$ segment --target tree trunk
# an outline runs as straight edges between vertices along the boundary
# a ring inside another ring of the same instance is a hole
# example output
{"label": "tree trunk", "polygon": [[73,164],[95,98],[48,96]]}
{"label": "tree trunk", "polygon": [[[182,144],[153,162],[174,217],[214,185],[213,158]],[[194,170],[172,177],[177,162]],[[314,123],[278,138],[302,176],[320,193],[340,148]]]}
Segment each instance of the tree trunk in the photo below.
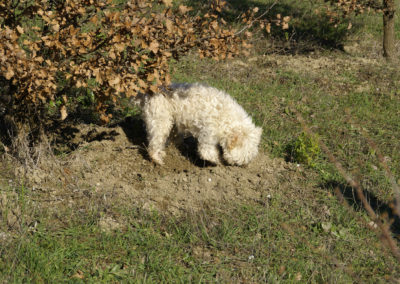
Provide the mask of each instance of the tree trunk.
{"label": "tree trunk", "polygon": [[383,51],[384,57],[385,57],[390,61],[394,60],[395,54],[395,25],[394,27],[395,21],[394,15],[395,13],[395,0],[383,0],[383,27],[384,31],[383,40]]}

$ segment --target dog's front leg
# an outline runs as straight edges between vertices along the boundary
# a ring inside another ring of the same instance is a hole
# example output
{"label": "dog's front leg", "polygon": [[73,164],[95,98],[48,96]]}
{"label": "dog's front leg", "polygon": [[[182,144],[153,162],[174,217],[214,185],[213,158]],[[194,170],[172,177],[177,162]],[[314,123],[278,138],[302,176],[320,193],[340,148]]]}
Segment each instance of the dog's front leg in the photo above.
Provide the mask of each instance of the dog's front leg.
{"label": "dog's front leg", "polygon": [[199,154],[201,159],[211,162],[215,164],[219,164],[219,154],[218,145],[214,139],[206,138],[199,138],[198,141],[198,152]]}

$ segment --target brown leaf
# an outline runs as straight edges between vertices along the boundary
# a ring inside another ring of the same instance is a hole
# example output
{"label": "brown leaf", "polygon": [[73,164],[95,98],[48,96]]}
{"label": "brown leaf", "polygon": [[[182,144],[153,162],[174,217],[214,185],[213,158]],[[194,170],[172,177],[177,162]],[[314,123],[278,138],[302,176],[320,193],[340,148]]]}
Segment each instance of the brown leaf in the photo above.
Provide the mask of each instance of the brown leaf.
{"label": "brown leaf", "polygon": [[120,52],[124,51],[125,47],[126,46],[122,43],[118,43],[114,45],[117,51]]}
{"label": "brown leaf", "polygon": [[158,91],[158,87],[156,85],[152,85],[151,84],[150,89],[153,93],[157,93]]}
{"label": "brown leaf", "polygon": [[104,123],[108,123],[110,119],[109,118],[108,116],[103,113],[101,113],[100,116],[100,120]]}
{"label": "brown leaf", "polygon": [[52,27],[55,32],[59,32],[60,28],[60,25],[57,23],[52,26]]}
{"label": "brown leaf", "polygon": [[162,0],[162,1],[164,4],[165,5],[168,7],[171,7],[172,5],[173,0]]}
{"label": "brown leaf", "polygon": [[81,279],[85,279],[84,273],[80,270],[79,270],[70,278]]}
{"label": "brown leaf", "polygon": [[111,50],[108,55],[109,55],[110,58],[114,60],[116,59],[116,56],[113,50]]}
{"label": "brown leaf", "polygon": [[14,72],[10,67],[5,74],[5,78],[8,80],[10,80],[15,74]]}
{"label": "brown leaf", "polygon": [[90,20],[91,23],[96,24],[97,24],[98,20],[98,19],[97,15],[94,15]]}
{"label": "brown leaf", "polygon": [[159,47],[159,43],[155,40],[151,42],[149,48],[155,55],[158,51]]}
{"label": "brown leaf", "polygon": [[164,51],[163,55],[167,57],[171,57],[172,55],[172,53],[167,51]]}
{"label": "brown leaf", "polygon": [[120,83],[121,80],[119,76],[116,76],[116,77],[108,81],[111,86],[114,86]]}
{"label": "brown leaf", "polygon": [[185,14],[190,11],[194,9],[193,8],[185,6],[186,5],[180,5],[179,8],[180,13]]}
{"label": "brown leaf", "polygon": [[218,22],[216,21],[212,21],[214,22],[211,22],[210,26],[215,30],[218,28]]}
{"label": "brown leaf", "polygon": [[271,33],[271,23],[269,23],[266,25],[266,29],[267,33]]}
{"label": "brown leaf", "polygon": [[147,85],[143,80],[139,79],[138,78],[138,83],[141,88],[143,88],[147,87]]}
{"label": "brown leaf", "polygon": [[24,29],[22,27],[18,25],[16,28],[19,33],[22,34],[24,33]]}
{"label": "brown leaf", "polygon": [[165,25],[168,31],[168,32],[172,32],[173,30],[173,22],[169,19],[167,18],[165,21]]}
{"label": "brown leaf", "polygon": [[349,31],[352,27],[352,23],[350,21],[347,28]]}
{"label": "brown leaf", "polygon": [[61,106],[60,110],[60,114],[61,114],[60,118],[62,121],[66,119],[68,115],[67,110],[65,105],[64,105],[62,106]]}

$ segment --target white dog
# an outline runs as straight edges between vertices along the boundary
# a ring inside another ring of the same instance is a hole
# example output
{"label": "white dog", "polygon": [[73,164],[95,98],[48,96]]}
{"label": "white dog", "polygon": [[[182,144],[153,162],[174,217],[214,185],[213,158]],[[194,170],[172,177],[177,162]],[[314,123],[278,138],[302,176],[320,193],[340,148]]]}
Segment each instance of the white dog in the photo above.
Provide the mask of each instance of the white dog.
{"label": "white dog", "polygon": [[201,159],[217,164],[219,163],[219,145],[222,149],[225,162],[231,165],[246,165],[257,155],[262,129],[254,125],[252,120],[241,106],[228,94],[218,89],[197,83],[193,84],[172,84],[168,91],[150,96],[138,95],[135,100],[141,105],[149,142],[148,152],[152,160],[159,164],[163,164],[164,150],[167,139],[174,124],[181,135],[190,134],[198,140],[198,152]]}

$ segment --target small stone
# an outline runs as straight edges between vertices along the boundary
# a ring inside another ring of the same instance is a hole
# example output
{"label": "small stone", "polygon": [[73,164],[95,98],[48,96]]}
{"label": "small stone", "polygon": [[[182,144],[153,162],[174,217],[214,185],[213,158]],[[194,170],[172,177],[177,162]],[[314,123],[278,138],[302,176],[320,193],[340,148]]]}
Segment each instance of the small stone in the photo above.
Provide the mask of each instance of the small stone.
{"label": "small stone", "polygon": [[103,232],[109,232],[114,231],[120,228],[121,226],[117,221],[110,217],[102,217],[99,221],[99,223],[98,223],[100,227]]}

